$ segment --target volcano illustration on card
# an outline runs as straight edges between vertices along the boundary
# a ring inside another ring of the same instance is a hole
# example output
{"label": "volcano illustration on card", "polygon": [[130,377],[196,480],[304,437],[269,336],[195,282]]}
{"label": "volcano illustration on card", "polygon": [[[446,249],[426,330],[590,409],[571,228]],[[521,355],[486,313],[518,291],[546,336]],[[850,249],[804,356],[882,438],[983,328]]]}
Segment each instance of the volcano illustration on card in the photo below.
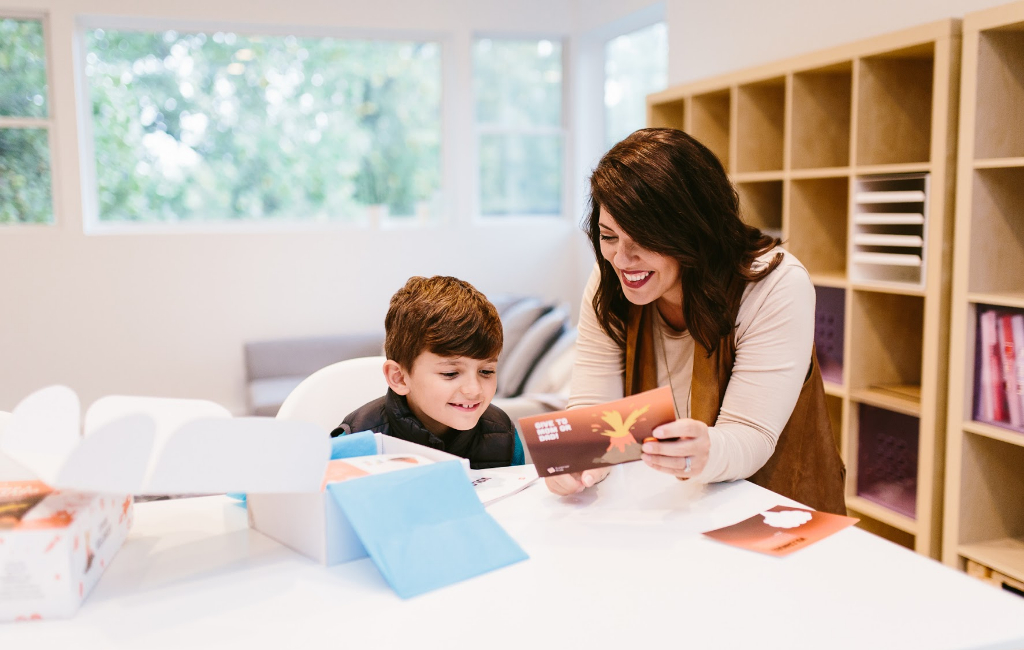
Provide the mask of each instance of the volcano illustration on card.
{"label": "volcano illustration on card", "polygon": [[670,387],[665,386],[608,403],[520,418],[519,427],[540,476],[550,476],[639,460],[644,439],[650,437],[655,428],[676,419]]}

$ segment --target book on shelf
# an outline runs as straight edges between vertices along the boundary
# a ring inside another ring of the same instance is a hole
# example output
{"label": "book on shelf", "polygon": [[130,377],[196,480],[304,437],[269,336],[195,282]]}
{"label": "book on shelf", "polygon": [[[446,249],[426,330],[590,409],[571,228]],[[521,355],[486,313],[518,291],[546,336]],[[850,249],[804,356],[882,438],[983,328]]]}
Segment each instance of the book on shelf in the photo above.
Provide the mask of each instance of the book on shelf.
{"label": "book on shelf", "polygon": [[1005,393],[1002,378],[1002,366],[998,343],[996,311],[986,310],[979,317],[980,337],[981,372],[980,383],[980,419],[990,421],[1005,421],[1005,414],[1003,406]]}
{"label": "book on shelf", "polygon": [[1012,322],[1013,315],[1008,314],[1001,314],[998,318],[998,341],[1002,367],[1003,385],[1005,389],[1007,408],[1010,423],[1014,426],[1020,426],[1022,422],[1021,404],[1019,397],[1019,389],[1016,378],[1016,360],[1015,339],[1013,335]]}

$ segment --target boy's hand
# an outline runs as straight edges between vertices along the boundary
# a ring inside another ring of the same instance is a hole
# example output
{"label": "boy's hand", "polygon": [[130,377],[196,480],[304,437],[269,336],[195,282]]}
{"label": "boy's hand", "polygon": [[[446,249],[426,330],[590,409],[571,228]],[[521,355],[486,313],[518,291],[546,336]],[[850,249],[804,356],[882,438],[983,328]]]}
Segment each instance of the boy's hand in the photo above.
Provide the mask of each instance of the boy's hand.
{"label": "boy's hand", "polygon": [[602,481],[608,476],[611,468],[597,468],[575,473],[559,475],[545,478],[545,482],[549,490],[558,495],[565,496],[578,493],[589,487],[593,486]]}

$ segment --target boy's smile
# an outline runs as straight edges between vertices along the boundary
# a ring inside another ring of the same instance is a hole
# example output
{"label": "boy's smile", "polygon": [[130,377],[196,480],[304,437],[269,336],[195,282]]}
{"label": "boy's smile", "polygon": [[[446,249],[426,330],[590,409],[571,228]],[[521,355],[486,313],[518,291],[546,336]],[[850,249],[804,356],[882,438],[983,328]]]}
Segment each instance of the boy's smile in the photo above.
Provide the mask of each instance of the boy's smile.
{"label": "boy's smile", "polygon": [[464,357],[446,357],[425,350],[413,361],[412,368],[403,372],[404,381],[400,389],[392,388],[406,397],[411,411],[432,434],[440,436],[451,430],[468,430],[474,428],[495,395],[497,383],[496,372],[496,359],[475,359]]}

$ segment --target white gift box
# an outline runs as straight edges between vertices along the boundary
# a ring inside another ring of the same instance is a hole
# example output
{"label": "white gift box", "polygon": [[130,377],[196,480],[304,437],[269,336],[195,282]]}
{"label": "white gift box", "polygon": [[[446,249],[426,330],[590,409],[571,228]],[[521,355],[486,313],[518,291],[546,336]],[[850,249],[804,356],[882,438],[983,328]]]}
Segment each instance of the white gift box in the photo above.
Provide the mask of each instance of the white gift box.
{"label": "white gift box", "polygon": [[[319,484],[314,492],[299,494],[279,494],[251,493],[247,495],[248,513],[250,526],[298,552],[327,566],[366,557],[367,553],[344,514],[328,493]],[[468,475],[470,470],[468,460],[437,450],[400,439],[376,433],[377,454],[408,454],[422,457],[435,462],[454,460],[461,462]]]}
{"label": "white gift box", "polygon": [[[234,418],[222,406],[203,400],[110,396],[96,401],[82,418],[77,394],[65,387],[52,385],[27,397],[14,408],[0,437],[0,452],[6,456],[0,469],[16,464],[54,491],[29,509],[10,504],[8,509],[21,511],[0,522],[0,621],[73,615],[127,536],[131,521],[131,495],[182,495],[232,492],[317,493],[331,453],[330,436],[315,424],[266,418]],[[0,494],[33,489],[21,482],[0,483]],[[44,521],[54,513],[61,513],[52,523],[65,523],[64,527],[44,527]]]}

